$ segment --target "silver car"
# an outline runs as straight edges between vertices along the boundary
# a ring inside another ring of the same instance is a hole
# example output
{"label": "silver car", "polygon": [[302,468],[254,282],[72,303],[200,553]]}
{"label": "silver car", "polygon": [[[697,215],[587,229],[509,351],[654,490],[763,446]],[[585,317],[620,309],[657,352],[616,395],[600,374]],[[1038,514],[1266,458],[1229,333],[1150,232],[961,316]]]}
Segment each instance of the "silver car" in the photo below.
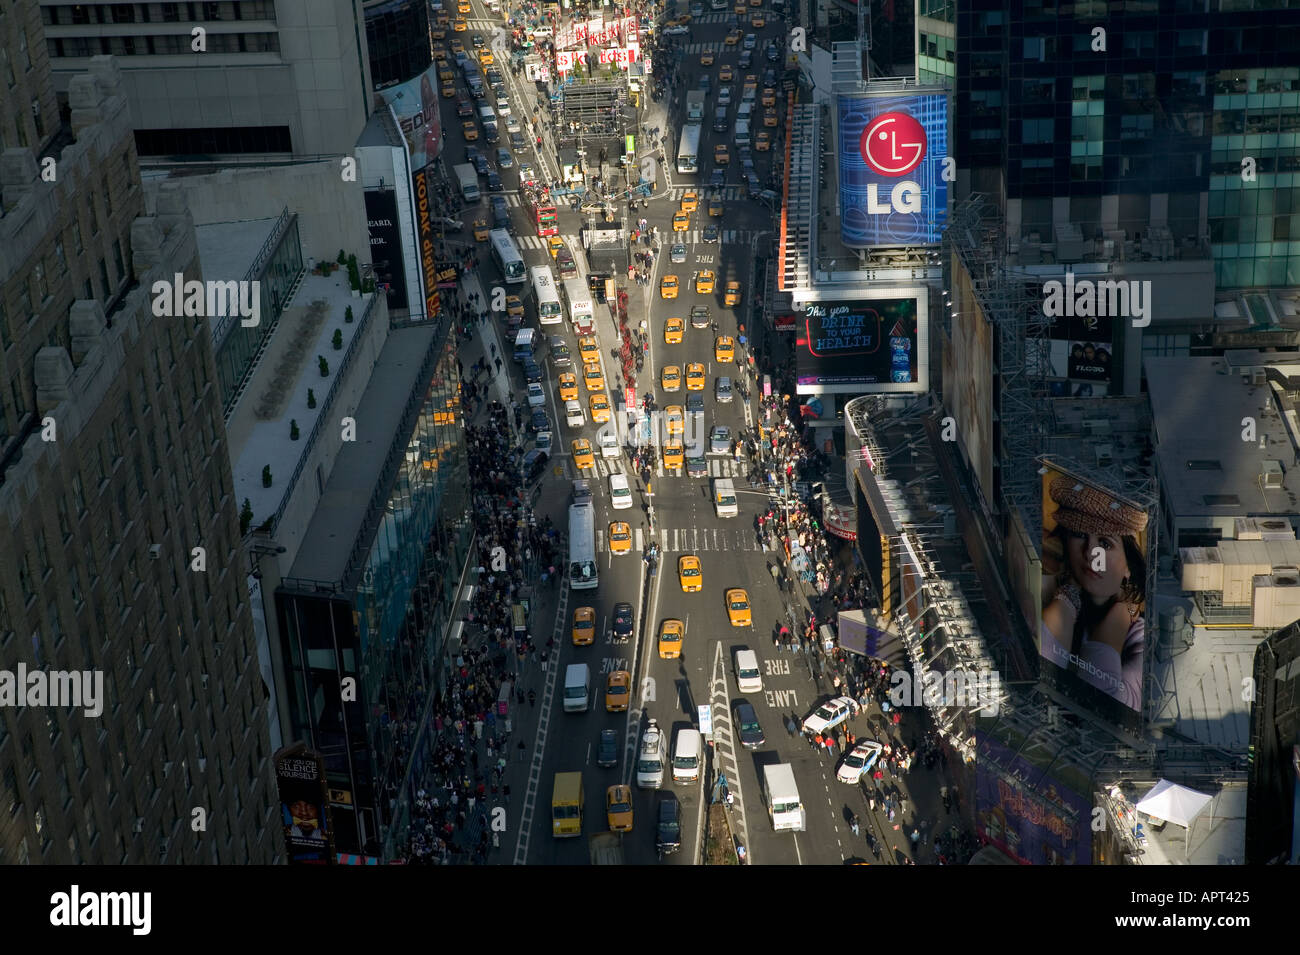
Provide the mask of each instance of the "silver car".
{"label": "silver car", "polygon": [[675,264],[681,264],[686,262],[687,256],[687,249],[684,244],[678,243],[671,246],[670,253],[670,261]]}
{"label": "silver car", "polygon": [[710,436],[710,453],[729,453],[731,441],[731,433],[729,427],[724,425],[716,425],[711,429]]}
{"label": "silver car", "polygon": [[716,379],[715,386],[715,400],[721,403],[728,403],[732,401],[732,383],[730,378],[726,376],[720,376]]}

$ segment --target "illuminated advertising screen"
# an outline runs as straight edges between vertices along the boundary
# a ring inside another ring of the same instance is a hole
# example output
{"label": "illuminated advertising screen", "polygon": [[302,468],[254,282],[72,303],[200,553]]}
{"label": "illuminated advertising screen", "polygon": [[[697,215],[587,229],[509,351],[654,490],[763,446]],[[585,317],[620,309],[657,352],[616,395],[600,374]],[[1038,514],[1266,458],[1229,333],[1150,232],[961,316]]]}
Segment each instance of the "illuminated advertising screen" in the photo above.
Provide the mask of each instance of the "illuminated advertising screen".
{"label": "illuminated advertising screen", "polygon": [[404,261],[398,219],[396,196],[392,190],[367,190],[364,195],[368,224],[371,260],[374,266],[376,280],[381,290],[385,291],[389,310],[405,310],[408,306]]}
{"label": "illuminated advertising screen", "polygon": [[842,243],[851,248],[915,246],[940,243],[947,215],[948,185],[942,175],[947,152],[947,97],[941,94],[899,96],[842,96],[838,98],[839,168]]}
{"label": "illuminated advertising screen", "polygon": [[282,825],[289,864],[329,865],[335,862],[333,829],[331,825],[324,764],[318,754],[309,750],[300,742],[277,751],[273,758],[281,807]]}
{"label": "illuminated advertising screen", "polygon": [[981,840],[996,847],[1010,857],[1025,865],[1088,865],[1092,862],[1091,803],[1060,780],[1044,773],[1043,769],[986,734],[976,731],[976,829]]}
{"label": "illuminated advertising screen", "polygon": [[796,385],[798,394],[836,393],[924,393],[928,388],[928,328],[925,291],[921,289],[883,289],[829,294],[801,303],[796,332]]}
{"label": "illuminated advertising screen", "polygon": [[1143,508],[1092,482],[1075,476],[1050,463],[1042,468],[1042,611],[1039,629],[1041,676],[1066,697],[1099,716],[1135,731],[1140,725],[1144,682],[1147,538],[1148,515]]}
{"label": "illuminated advertising screen", "polygon": [[413,171],[418,172],[437,159],[441,151],[442,135],[437,94],[437,65],[432,65],[420,77],[383,90],[379,94],[385,103],[391,107],[406,141]]}

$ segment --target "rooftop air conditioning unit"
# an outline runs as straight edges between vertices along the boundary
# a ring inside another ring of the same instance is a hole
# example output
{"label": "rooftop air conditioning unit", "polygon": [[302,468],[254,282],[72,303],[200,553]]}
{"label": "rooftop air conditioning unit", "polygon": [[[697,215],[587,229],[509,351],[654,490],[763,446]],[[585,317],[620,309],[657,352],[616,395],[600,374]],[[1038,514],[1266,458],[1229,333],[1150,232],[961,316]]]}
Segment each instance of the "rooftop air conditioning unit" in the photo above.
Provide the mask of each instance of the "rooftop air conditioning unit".
{"label": "rooftop air conditioning unit", "polygon": [[1265,488],[1283,488],[1284,474],[1280,461],[1276,460],[1263,461],[1261,476],[1262,483]]}
{"label": "rooftop air conditioning unit", "polygon": [[1082,421],[1084,435],[1092,436],[1104,436],[1111,434],[1111,420],[1104,418],[1087,418]]}
{"label": "rooftop air conditioning unit", "polygon": [[1267,373],[1265,369],[1261,368],[1251,370],[1251,384],[1258,386],[1264,386],[1267,382]]}
{"label": "rooftop air conditioning unit", "polygon": [[1095,447],[1095,456],[1097,467],[1110,467],[1113,463],[1113,447],[1108,444]]}

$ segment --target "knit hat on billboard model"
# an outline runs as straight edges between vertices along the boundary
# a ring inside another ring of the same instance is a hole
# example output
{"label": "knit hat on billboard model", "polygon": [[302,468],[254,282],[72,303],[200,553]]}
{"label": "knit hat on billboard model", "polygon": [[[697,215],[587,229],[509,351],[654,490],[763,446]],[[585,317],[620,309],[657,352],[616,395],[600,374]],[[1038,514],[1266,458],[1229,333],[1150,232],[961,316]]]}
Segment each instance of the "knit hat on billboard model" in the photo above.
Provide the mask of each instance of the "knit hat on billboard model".
{"label": "knit hat on billboard model", "polygon": [[1105,492],[1063,475],[1051,481],[1049,492],[1051,498],[1059,505],[1054,515],[1057,525],[1072,531],[1096,535],[1136,536],[1146,528],[1147,513],[1120,502]]}

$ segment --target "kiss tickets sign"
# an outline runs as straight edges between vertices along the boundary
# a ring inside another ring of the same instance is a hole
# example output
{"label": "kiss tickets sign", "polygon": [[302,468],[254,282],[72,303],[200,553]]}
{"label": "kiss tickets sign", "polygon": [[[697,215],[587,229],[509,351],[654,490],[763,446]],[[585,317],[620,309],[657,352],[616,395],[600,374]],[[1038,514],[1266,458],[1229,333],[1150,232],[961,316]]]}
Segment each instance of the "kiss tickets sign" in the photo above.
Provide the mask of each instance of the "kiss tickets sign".
{"label": "kiss tickets sign", "polygon": [[947,155],[947,100],[945,95],[915,95],[907,96],[842,96],[838,98],[839,161],[842,237],[844,245],[855,248],[939,244],[947,214],[947,183],[942,179],[943,162]]}

